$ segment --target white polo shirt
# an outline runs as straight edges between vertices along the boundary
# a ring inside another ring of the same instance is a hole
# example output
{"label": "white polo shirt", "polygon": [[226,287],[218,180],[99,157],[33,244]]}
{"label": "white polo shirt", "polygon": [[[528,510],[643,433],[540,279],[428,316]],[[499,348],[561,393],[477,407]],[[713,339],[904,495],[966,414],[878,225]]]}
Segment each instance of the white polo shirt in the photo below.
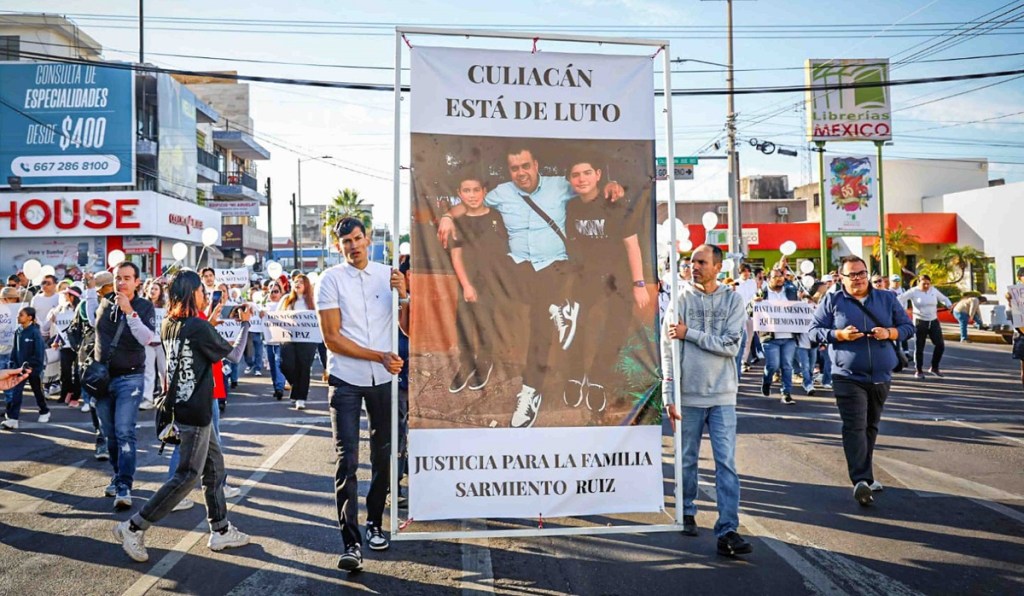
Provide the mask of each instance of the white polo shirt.
{"label": "white polo shirt", "polygon": [[[392,341],[392,309],[391,270],[388,266],[370,261],[365,269],[360,270],[345,263],[330,268],[320,277],[316,298],[317,310],[341,309],[341,334],[361,346],[376,351],[394,352]],[[358,359],[330,352],[327,360],[330,374],[351,384],[364,387],[385,384],[394,378],[380,362]]]}

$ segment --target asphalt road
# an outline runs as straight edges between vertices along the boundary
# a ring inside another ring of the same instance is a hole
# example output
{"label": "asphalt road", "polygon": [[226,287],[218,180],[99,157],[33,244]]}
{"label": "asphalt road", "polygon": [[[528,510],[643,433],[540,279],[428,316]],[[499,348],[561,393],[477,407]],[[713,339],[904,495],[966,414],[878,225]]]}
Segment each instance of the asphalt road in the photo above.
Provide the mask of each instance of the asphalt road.
{"label": "asphalt road", "polygon": [[[110,535],[111,526],[129,514],[113,512],[102,492],[109,478],[109,465],[92,459],[89,416],[57,404],[51,424],[34,424],[34,406],[26,406],[21,430],[0,435],[0,594],[452,594],[677,594],[1006,594],[1024,591],[1024,392],[1008,346],[948,343],[944,379],[914,380],[910,374],[899,374],[887,406],[876,453],[876,475],[886,487],[872,508],[861,508],[852,500],[839,438],[840,425],[830,391],[804,398],[798,389],[796,406],[758,395],[755,374],[745,375],[740,400],[738,463],[742,484],[741,531],[752,540],[754,553],[738,561],[715,554],[713,466],[708,442],[703,443],[699,538],[672,533],[396,542],[388,552],[366,554],[365,572],[349,576],[335,567],[340,548],[333,498],[333,458],[324,384],[314,382],[309,411],[296,412],[271,397],[267,377],[244,379],[238,395],[231,398],[223,425],[230,484],[243,488],[243,496],[232,501],[229,519],[254,538],[251,545],[215,554],[206,547],[206,519],[202,505],[174,514],[146,534],[150,562],[133,564]],[[142,412],[135,500],[137,509],[159,485],[167,469],[167,455],[157,455],[150,415]],[[536,520],[410,524],[408,531],[536,527]],[[557,522],[567,525],[666,523],[668,516],[623,515]],[[672,515],[671,443],[665,430],[666,509]]]}

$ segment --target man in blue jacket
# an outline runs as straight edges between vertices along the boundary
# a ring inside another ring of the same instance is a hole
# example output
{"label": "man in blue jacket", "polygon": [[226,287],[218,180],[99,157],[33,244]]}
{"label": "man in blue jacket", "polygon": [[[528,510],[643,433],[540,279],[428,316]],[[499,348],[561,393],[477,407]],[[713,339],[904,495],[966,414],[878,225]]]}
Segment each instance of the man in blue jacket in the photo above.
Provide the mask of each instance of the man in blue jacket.
{"label": "man in blue jacket", "polygon": [[872,464],[873,451],[878,433],[878,423],[891,386],[892,370],[899,364],[893,342],[914,333],[914,327],[892,292],[871,290],[867,266],[859,257],[851,256],[843,259],[840,270],[843,286],[836,291],[827,293],[818,306],[810,332],[813,341],[827,345],[832,368],[836,401],[843,423],[842,438],[850,478],[854,486],[854,497],[863,506],[873,503],[872,493],[883,489],[874,478]]}
{"label": "man in blue jacket", "polygon": [[10,399],[4,419],[0,426],[5,429],[14,430],[19,429],[19,421],[25,383],[28,383],[34,394],[40,412],[39,423],[49,423],[50,414],[41,385],[41,376],[45,367],[45,345],[39,326],[36,321],[36,309],[29,306],[21,309],[18,313],[17,320],[19,327],[16,331],[11,356],[11,368],[19,368],[25,364],[31,372],[29,377],[10,390]]}

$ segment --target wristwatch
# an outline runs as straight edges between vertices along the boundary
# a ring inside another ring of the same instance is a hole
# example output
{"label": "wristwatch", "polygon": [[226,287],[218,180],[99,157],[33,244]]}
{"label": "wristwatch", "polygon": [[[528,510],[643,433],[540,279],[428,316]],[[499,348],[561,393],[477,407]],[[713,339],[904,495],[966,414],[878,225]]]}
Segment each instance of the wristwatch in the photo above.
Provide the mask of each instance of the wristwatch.
{"label": "wristwatch", "polygon": [[139,315],[137,311],[131,311],[133,312],[128,315],[131,318],[139,318]]}
{"label": "wristwatch", "polygon": [[638,288],[642,288],[646,285],[644,280],[638,280],[633,282],[633,286]]}

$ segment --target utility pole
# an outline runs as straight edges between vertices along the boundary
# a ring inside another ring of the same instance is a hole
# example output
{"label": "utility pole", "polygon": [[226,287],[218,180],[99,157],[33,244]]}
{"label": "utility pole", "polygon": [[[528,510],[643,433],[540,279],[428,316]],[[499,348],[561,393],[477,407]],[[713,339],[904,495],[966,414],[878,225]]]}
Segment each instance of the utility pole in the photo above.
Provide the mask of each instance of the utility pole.
{"label": "utility pole", "polygon": [[291,202],[293,222],[292,229],[293,251],[293,258],[294,260],[293,269],[299,268],[298,265],[299,254],[298,243],[298,233],[299,225],[297,215],[297,209],[296,194],[293,192]]}
{"label": "utility pole", "polygon": [[139,0],[139,63],[142,64],[145,62],[144,57],[144,0]]}
{"label": "utility pole", "polygon": [[265,185],[265,196],[267,197],[268,217],[268,241],[267,256],[265,260],[269,260],[273,258],[273,244],[272,221],[272,209],[271,186],[271,178],[267,177]]}
{"label": "utility pole", "polygon": [[728,222],[729,240],[728,247],[730,253],[739,253],[743,251],[741,206],[740,197],[739,155],[736,149],[736,117],[734,101],[734,85],[735,81],[734,67],[733,32],[732,0],[727,0],[728,26],[728,63],[727,84],[728,88],[727,111],[728,150],[729,156],[729,203]]}

